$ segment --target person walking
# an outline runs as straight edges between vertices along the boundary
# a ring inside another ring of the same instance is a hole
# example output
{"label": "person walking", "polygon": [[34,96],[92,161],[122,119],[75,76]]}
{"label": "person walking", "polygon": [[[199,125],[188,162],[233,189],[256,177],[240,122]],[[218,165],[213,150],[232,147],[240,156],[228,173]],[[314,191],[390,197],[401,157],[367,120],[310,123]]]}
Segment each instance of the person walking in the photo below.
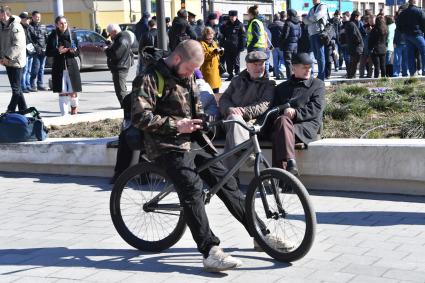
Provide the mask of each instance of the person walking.
{"label": "person walking", "polygon": [[221,85],[222,84],[219,70],[219,66],[220,56],[223,55],[223,49],[218,46],[217,42],[214,41],[214,37],[215,31],[210,27],[206,27],[203,32],[201,44],[205,56],[204,61],[200,69],[203,75],[204,79],[211,87],[214,93],[218,93]]}
{"label": "person walking", "polygon": [[76,59],[74,58],[78,56],[77,42],[76,39],[72,37],[72,33],[68,27],[67,19],[63,16],[58,16],[55,20],[56,28],[49,35],[47,40],[46,53],[47,57],[53,57],[52,70],[52,76],[53,92],[59,93],[59,104],[61,115],[64,116],[69,114],[69,106],[71,109],[71,115],[76,115],[79,101],[78,92],[82,92],[81,79],[79,69]]}
{"label": "person walking", "polygon": [[229,13],[229,20],[221,27],[222,33],[222,46],[224,49],[224,58],[226,63],[227,71],[229,77],[225,80],[230,82],[232,78],[240,73],[240,54],[244,49],[246,40],[245,29],[242,23],[239,21],[237,11],[232,9]]}
{"label": "person walking", "polygon": [[287,19],[283,28],[282,41],[283,54],[285,63],[286,71],[286,75],[289,80],[292,75],[292,57],[298,53],[298,42],[301,38],[302,32],[300,22],[298,19],[297,12],[292,9],[287,9]]}
{"label": "person walking", "polygon": [[39,90],[44,91],[48,89],[44,85],[44,71],[46,59],[46,48],[47,30],[45,25],[41,23],[41,14],[37,11],[32,11],[32,20],[30,24],[29,31],[31,38],[35,48],[35,54],[31,55],[33,57],[32,62],[31,77],[30,79],[31,83],[31,87],[30,91],[37,91]]}
{"label": "person walking", "polygon": [[309,11],[308,15],[303,20],[308,26],[308,30],[310,37],[311,47],[318,65],[317,77],[322,80],[326,79],[325,78],[325,68],[326,64],[325,55],[325,44],[321,41],[320,34],[324,29],[329,17],[327,5],[323,3],[319,0],[313,0],[313,7]]}
{"label": "person walking", "polygon": [[111,70],[116,96],[122,108],[122,102],[127,93],[126,81],[128,74],[129,69],[133,63],[133,57],[131,49],[131,39],[126,33],[122,32],[118,24],[113,23],[107,26],[107,31],[110,36],[112,40],[112,44],[105,49],[107,60],[108,68]]}
{"label": "person walking", "polygon": [[9,104],[7,108],[7,112],[14,112],[17,106],[20,111],[28,108],[21,88],[21,84],[22,70],[26,63],[26,41],[24,29],[18,20],[12,16],[11,8],[2,6],[0,9],[0,65],[5,66],[12,92],[12,96]]}
{"label": "person walking", "polygon": [[374,77],[377,78],[379,77],[379,70],[381,73],[381,78],[386,76],[386,58],[387,47],[386,49],[387,43],[387,38],[388,32],[385,17],[381,16],[377,16],[375,25],[369,35],[368,46],[374,66]]}
{"label": "person walking", "polygon": [[271,40],[274,47],[272,52],[273,60],[273,71],[275,79],[279,80],[283,79],[283,74],[281,68],[282,65],[284,65],[283,49],[282,42],[282,38],[284,23],[280,19],[280,14],[275,14],[273,18],[273,23],[269,25],[269,29],[271,33]]}
{"label": "person walking", "polygon": [[[401,33],[403,33],[405,37],[407,49],[409,70],[410,76],[414,76],[416,73],[416,68],[415,53],[418,49],[422,62],[425,62],[425,43],[423,28],[425,27],[425,14],[423,10],[417,6],[417,0],[408,0],[408,7],[399,14],[396,24]],[[422,75],[425,75],[425,63],[422,63]]]}
{"label": "person walking", "polygon": [[27,12],[23,12],[18,16],[21,20],[21,24],[24,30],[26,39],[26,63],[22,70],[21,87],[23,93],[30,93],[29,89],[31,89],[30,77],[31,73],[32,61],[32,57],[31,55],[35,53],[35,49],[31,39],[31,37],[29,33],[29,25],[31,18],[28,14]]}

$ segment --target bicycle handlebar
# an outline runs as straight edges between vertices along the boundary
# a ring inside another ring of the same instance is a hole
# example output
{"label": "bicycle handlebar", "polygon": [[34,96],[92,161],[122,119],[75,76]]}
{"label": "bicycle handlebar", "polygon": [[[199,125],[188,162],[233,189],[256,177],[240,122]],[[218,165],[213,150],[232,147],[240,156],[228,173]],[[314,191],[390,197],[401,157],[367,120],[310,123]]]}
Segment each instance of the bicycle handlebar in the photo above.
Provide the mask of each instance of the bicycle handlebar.
{"label": "bicycle handlebar", "polygon": [[251,133],[255,134],[256,133],[260,132],[265,125],[270,115],[283,110],[288,107],[285,105],[281,105],[271,109],[266,112],[265,117],[261,125],[253,126],[248,126],[236,120],[222,120],[210,122],[204,122],[204,129],[210,129],[219,125],[222,125],[232,123],[236,123]]}

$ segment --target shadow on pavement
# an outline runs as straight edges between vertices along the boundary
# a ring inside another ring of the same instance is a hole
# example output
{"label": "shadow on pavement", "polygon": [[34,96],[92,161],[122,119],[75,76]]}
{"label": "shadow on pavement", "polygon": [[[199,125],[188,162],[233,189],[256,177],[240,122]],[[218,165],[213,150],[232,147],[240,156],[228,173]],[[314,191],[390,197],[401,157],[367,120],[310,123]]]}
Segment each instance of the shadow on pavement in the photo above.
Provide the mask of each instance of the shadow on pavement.
{"label": "shadow on pavement", "polygon": [[[49,248],[10,249],[0,250],[0,266],[22,266],[22,269],[0,274],[1,275],[12,275],[29,270],[46,267],[77,267],[129,271],[139,271],[157,273],[172,273],[191,274],[214,278],[219,278],[227,276],[226,272],[218,273],[209,273],[204,271],[200,265],[201,261],[201,255],[193,248],[174,248],[167,250],[167,254],[158,254],[144,253],[136,250],[118,249],[71,249],[64,247],[51,247]],[[246,250],[234,249],[225,249],[229,252],[239,252],[237,258],[262,261],[261,266],[241,268],[237,270],[269,270],[289,267],[292,264],[278,262],[271,258],[266,258],[247,255],[241,255],[240,252]],[[36,267],[27,267],[32,264]]]}
{"label": "shadow on pavement", "polygon": [[376,200],[389,201],[400,202],[423,203],[425,203],[425,196],[402,195],[398,194],[375,193],[359,192],[354,192],[332,191],[309,190],[309,195],[320,196],[325,196],[343,198],[352,198],[359,199]]}
{"label": "shadow on pavement", "polygon": [[357,212],[316,212],[317,222],[319,224],[345,225],[352,226],[368,226],[373,227],[384,226],[407,225],[425,225],[425,213],[413,212],[385,211],[361,211]]}

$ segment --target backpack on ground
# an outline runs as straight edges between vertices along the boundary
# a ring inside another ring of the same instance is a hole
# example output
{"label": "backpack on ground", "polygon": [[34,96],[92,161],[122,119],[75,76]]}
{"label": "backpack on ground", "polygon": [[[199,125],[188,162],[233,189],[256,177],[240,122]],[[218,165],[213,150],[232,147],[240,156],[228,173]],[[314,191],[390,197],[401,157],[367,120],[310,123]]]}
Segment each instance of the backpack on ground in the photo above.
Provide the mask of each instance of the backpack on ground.
{"label": "backpack on ground", "polygon": [[41,141],[47,139],[47,130],[44,125],[41,119],[40,114],[35,107],[31,107],[23,111],[21,111],[10,113],[4,113],[0,115],[0,143],[28,142],[29,141]]}

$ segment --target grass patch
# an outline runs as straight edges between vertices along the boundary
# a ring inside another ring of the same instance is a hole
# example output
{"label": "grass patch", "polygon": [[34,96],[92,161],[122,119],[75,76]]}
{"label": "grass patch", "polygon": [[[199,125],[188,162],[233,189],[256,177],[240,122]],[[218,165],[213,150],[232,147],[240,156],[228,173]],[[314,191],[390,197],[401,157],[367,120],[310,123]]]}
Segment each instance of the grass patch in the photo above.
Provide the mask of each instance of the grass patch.
{"label": "grass patch", "polygon": [[358,95],[367,95],[369,92],[368,88],[365,86],[356,84],[354,85],[349,85],[344,88],[343,87],[343,91],[347,94],[355,96]]}
{"label": "grass patch", "polygon": [[425,137],[425,114],[423,113],[418,113],[414,114],[405,121],[403,123],[401,126],[401,137],[404,138],[413,138],[424,139]]}
{"label": "grass patch", "polygon": [[122,119],[108,119],[103,121],[93,122],[87,122],[57,127],[51,127],[48,134],[50,138],[76,138],[81,137],[92,138],[96,138],[109,137],[119,135],[121,128]]}

